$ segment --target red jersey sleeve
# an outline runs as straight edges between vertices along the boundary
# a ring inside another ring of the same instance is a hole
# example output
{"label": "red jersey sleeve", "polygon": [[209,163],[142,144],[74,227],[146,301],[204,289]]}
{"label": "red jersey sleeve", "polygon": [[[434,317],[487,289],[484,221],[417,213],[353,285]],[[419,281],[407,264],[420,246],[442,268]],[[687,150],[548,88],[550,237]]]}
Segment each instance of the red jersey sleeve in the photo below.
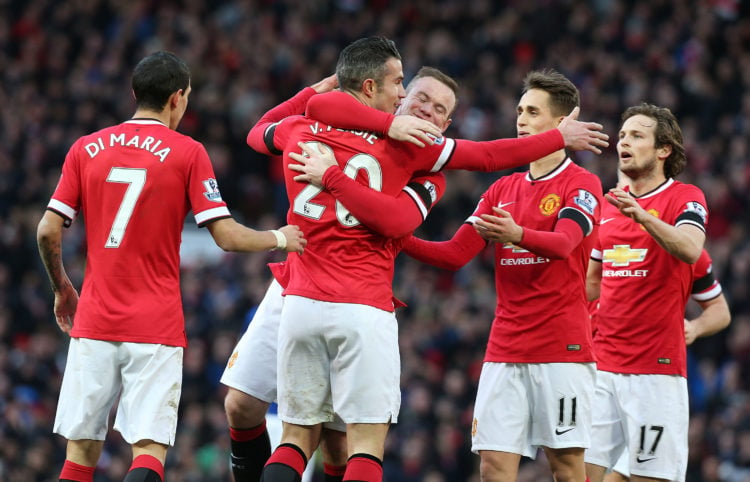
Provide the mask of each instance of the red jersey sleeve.
{"label": "red jersey sleeve", "polygon": [[422,262],[447,270],[457,270],[464,266],[486,246],[485,240],[479,236],[471,224],[464,223],[457,231],[451,240],[442,242],[432,242],[411,236],[405,240],[402,250],[410,256]]}
{"label": "red jersey sleeve", "polygon": [[306,87],[291,98],[266,112],[256,124],[252,127],[247,136],[246,141],[250,147],[259,152],[266,154],[280,155],[283,151],[276,147],[273,142],[273,127],[279,122],[285,118],[294,115],[299,115],[303,113],[308,100],[316,94],[315,90],[310,87]]}
{"label": "red jersey sleeve", "polygon": [[446,169],[456,169],[475,170],[488,172],[518,167],[532,162],[565,147],[562,135],[558,129],[553,129],[542,133],[520,138],[512,138],[478,142],[460,139],[456,140],[456,146],[452,157],[447,162]]}
{"label": "red jersey sleeve", "polygon": [[413,178],[396,197],[372,189],[347,176],[334,165],[324,173],[323,181],[325,188],[337,199],[363,224],[377,233],[387,237],[400,238],[413,232],[425,219],[433,204],[439,200],[445,190],[445,179],[443,173],[432,173],[428,175]]}
{"label": "red jersey sleeve", "polygon": [[395,115],[364,105],[350,94],[339,91],[335,91],[313,96],[307,103],[306,117],[318,120],[329,125],[341,128],[361,130],[387,134],[394,119]]}
{"label": "red jersey sleeve", "polygon": [[554,231],[550,232],[524,228],[523,232],[523,236],[519,246],[541,256],[553,259],[565,259],[573,250],[583,240],[584,234],[577,222],[568,218],[561,218],[555,225]]}

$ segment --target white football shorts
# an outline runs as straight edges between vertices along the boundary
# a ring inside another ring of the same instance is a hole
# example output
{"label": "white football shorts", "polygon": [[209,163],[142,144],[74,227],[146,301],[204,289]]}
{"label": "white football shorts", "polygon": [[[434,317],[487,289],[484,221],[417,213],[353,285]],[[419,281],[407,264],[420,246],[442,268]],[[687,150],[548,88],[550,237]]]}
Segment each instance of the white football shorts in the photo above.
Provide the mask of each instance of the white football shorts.
{"label": "white football shorts", "polygon": [[593,406],[592,446],[585,454],[585,462],[611,469],[623,452],[627,451],[629,473],[635,475],[684,482],[687,470],[689,409],[687,383],[686,378],[676,375],[644,374],[619,374],[600,370],[597,374],[597,380]]}
{"label": "white football shorts", "polygon": [[486,451],[499,451],[518,454],[534,458],[539,447],[548,447],[554,449],[575,447],[586,448],[590,446],[591,407],[596,369],[594,363],[503,363],[485,362],[482,369],[475,403],[472,430],[472,452]]}
{"label": "white football shorts", "polygon": [[395,314],[366,305],[325,302],[297,296],[287,296],[282,313],[279,335],[278,381],[279,385],[279,417],[286,422],[305,426],[332,421],[337,414],[346,423],[396,423],[400,405],[400,362],[397,324]]}
{"label": "white football shorts", "polygon": [[[221,377],[221,383],[252,396],[269,404],[277,401],[277,358],[278,336],[282,308],[284,303],[283,288],[274,278],[270,284],[247,329],[240,339],[233,352]],[[346,425],[338,416],[332,421],[324,424],[326,428],[341,431],[346,431]]]}
{"label": "white football shorts", "polygon": [[125,441],[132,444],[142,440],[150,440],[170,446],[174,444],[182,382],[183,348],[156,344],[104,341],[85,338],[71,338],[53,431],[70,440],[90,439],[95,440],[104,440],[107,432],[109,412],[120,395],[113,429],[120,432]]}
{"label": "white football shorts", "polygon": [[277,346],[278,332],[284,299],[282,286],[273,279],[254,315],[247,329],[238,342],[229,360],[220,380],[222,384],[236,389],[268,403],[276,402],[277,396]]}

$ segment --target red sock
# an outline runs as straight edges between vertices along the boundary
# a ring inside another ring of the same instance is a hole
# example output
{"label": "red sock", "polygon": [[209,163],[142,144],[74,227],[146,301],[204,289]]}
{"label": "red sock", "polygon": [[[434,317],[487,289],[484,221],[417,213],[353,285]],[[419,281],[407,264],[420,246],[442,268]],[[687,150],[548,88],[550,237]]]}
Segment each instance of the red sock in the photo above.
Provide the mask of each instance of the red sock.
{"label": "red sock", "polygon": [[238,442],[243,442],[255,439],[261,435],[266,431],[266,422],[264,421],[259,425],[250,429],[235,429],[230,427],[229,431],[231,439]]}
{"label": "red sock", "polygon": [[93,482],[93,478],[95,467],[91,467],[80,465],[66,459],[62,468],[60,475],[60,480],[66,480],[78,482]]}
{"label": "red sock", "polygon": [[383,470],[381,461],[372,455],[366,454],[354,454],[349,458],[343,480],[348,481],[375,482],[382,482]]}
{"label": "red sock", "polygon": [[292,444],[280,444],[266,463],[266,466],[276,463],[288,466],[295,470],[299,475],[301,477],[307,462],[306,457],[300,448]]}
{"label": "red sock", "polygon": [[137,468],[144,468],[149,469],[155,472],[160,476],[161,480],[164,480],[164,467],[162,463],[156,458],[150,455],[146,454],[141,454],[134,459],[129,470],[130,471]]}
{"label": "red sock", "polygon": [[339,466],[330,464],[323,462],[324,476],[324,482],[335,481],[342,481],[346,470],[346,465]]}

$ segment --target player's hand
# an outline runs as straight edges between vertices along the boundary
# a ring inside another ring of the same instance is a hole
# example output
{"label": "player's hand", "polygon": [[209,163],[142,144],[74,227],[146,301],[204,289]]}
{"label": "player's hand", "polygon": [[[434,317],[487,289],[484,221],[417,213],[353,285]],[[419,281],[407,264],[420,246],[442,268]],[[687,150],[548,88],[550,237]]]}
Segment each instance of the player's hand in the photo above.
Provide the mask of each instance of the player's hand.
{"label": "player's hand", "polygon": [[474,228],[479,235],[486,240],[500,243],[504,243],[508,242],[516,244],[522,241],[523,233],[523,228],[516,224],[509,212],[497,207],[493,207],[493,212],[495,212],[496,216],[485,214],[481,215],[481,219],[477,220],[474,224]]}
{"label": "player's hand", "polygon": [[289,152],[289,157],[298,163],[288,164],[289,169],[303,173],[292,178],[298,182],[307,182],[319,187],[323,187],[323,176],[326,171],[333,166],[338,166],[332,150],[327,146],[321,143],[305,143],[299,142],[298,145],[301,149],[302,153]]}
{"label": "player's hand", "polygon": [[283,251],[290,252],[296,252],[302,254],[307,243],[303,233],[297,225],[286,225],[279,229],[284,235],[286,238],[286,246]]}
{"label": "player's hand", "polygon": [[440,129],[430,122],[411,115],[396,115],[388,131],[388,137],[396,140],[410,142],[420,147],[434,144],[434,139],[442,136]]}
{"label": "player's hand", "polygon": [[329,76],[310,86],[312,88],[319,94],[329,92],[337,88],[338,86],[338,80],[336,74],[334,74]]}
{"label": "player's hand", "polygon": [[59,292],[55,292],[54,311],[56,321],[60,329],[65,333],[69,334],[73,326],[73,321],[77,306],[79,297],[78,293],[72,284],[66,283]]}
{"label": "player's hand", "polygon": [[607,201],[614,206],[624,215],[634,220],[639,223],[643,223],[645,217],[650,216],[638,203],[634,197],[629,194],[626,190],[619,188],[613,188],[604,196]]}
{"label": "player's hand", "polygon": [[577,120],[580,111],[580,107],[575,107],[572,112],[561,121],[557,128],[559,129],[565,142],[565,146],[573,150],[588,150],[601,155],[601,149],[607,147],[609,136],[602,132],[603,126],[600,124],[592,122],[583,122]]}

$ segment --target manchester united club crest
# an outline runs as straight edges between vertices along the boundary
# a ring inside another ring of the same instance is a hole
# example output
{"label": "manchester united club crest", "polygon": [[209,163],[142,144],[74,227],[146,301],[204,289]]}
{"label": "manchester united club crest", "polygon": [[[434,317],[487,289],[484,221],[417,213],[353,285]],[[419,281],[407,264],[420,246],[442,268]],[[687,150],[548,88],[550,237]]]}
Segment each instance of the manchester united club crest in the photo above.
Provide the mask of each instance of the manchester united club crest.
{"label": "manchester united club crest", "polygon": [[559,210],[561,203],[561,199],[559,195],[551,193],[542,198],[540,202],[539,207],[541,213],[546,216],[550,216],[554,214]]}
{"label": "manchester united club crest", "polygon": [[[651,208],[647,210],[648,214],[649,214],[657,218],[660,218],[660,212],[653,208]],[[647,229],[642,225],[640,225],[640,228],[644,231]]]}

